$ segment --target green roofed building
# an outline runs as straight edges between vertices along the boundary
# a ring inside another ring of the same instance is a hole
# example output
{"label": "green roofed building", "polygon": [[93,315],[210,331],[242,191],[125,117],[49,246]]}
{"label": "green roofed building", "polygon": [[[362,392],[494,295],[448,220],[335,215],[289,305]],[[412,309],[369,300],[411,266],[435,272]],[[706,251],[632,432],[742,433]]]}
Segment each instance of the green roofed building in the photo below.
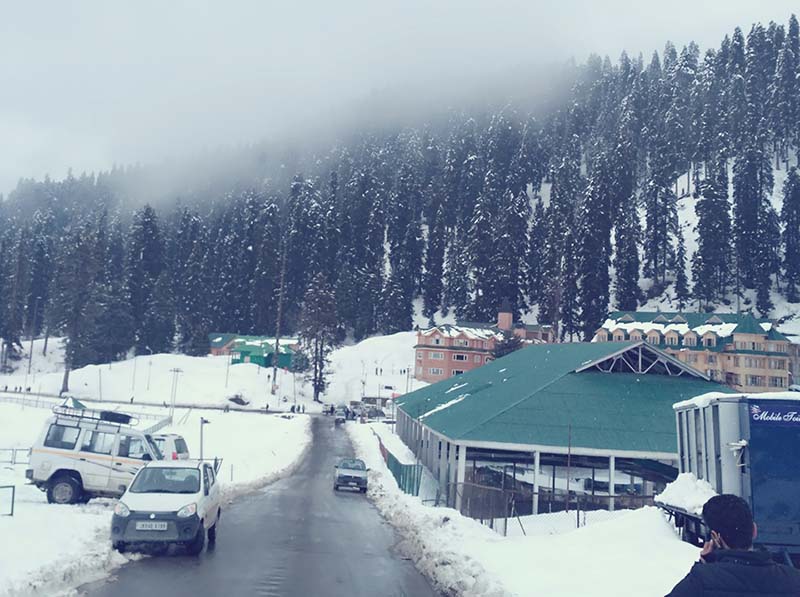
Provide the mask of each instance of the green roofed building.
{"label": "green roofed building", "polygon": [[[670,480],[677,474],[677,443],[673,404],[703,393],[727,390],[708,376],[644,341],[547,344],[530,346],[464,374],[421,389],[398,398],[397,432],[438,480],[450,506],[465,510],[467,498],[477,504],[476,487],[486,485],[492,477],[502,489],[525,487],[531,493],[527,507],[516,493],[516,514],[542,511],[552,507],[552,499],[559,489],[598,495],[605,479],[605,504],[613,510],[620,483],[630,482],[640,496],[652,495],[654,487]],[[547,493],[548,507],[543,507],[539,498]]]}
{"label": "green roofed building", "polygon": [[[275,339],[255,336],[235,336],[230,349],[231,364],[251,363],[264,367],[272,367],[275,353]],[[294,354],[298,346],[298,338],[281,338],[279,346],[279,353],[277,359],[277,366],[281,368],[291,368]]]}
{"label": "green roofed building", "polygon": [[767,319],[758,319],[749,314],[710,313],[640,312],[612,312],[595,334],[594,342],[644,340],[694,368],[701,370],[712,379],[726,384],[739,392],[759,392],[786,389],[792,382],[790,373],[792,361],[796,353],[789,339]]}

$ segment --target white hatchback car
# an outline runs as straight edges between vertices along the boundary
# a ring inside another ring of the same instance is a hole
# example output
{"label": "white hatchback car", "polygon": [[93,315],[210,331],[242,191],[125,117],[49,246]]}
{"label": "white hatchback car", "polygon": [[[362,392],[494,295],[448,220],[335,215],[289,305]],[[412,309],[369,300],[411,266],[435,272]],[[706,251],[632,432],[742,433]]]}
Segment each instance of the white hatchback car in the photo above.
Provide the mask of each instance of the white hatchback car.
{"label": "white hatchback car", "polygon": [[190,554],[197,555],[203,550],[207,535],[209,543],[214,543],[221,512],[221,493],[214,469],[209,463],[193,460],[167,460],[152,462],[140,470],[115,507],[111,528],[112,547],[122,552],[139,545],[166,548],[171,544],[184,544]]}

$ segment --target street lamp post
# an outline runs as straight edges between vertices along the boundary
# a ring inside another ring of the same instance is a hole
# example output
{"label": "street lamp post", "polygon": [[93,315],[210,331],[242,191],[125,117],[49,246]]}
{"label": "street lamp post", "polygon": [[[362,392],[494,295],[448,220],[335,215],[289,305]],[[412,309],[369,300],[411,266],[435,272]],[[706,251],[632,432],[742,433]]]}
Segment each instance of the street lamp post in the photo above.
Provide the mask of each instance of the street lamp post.
{"label": "street lamp post", "polygon": [[203,461],[204,449],[204,426],[210,423],[210,421],[201,416],[200,421],[200,460]]}

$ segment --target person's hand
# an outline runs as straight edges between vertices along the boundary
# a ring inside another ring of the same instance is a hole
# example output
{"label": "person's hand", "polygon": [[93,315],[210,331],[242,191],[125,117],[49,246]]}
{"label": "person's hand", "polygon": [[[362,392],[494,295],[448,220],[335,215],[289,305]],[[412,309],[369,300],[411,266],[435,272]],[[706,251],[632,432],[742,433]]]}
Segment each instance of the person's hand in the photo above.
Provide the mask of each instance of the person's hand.
{"label": "person's hand", "polygon": [[709,555],[714,551],[715,546],[714,541],[710,540],[706,541],[700,554],[700,561],[705,563],[705,558]]}

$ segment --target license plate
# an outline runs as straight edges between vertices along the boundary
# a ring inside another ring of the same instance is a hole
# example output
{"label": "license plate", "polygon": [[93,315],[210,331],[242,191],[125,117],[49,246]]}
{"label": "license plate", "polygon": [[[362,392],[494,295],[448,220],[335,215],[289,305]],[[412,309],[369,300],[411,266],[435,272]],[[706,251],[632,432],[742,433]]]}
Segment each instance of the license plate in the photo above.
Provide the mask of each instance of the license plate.
{"label": "license plate", "polygon": [[149,521],[137,521],[136,524],[136,530],[145,531],[166,531],[168,527],[167,522]]}

